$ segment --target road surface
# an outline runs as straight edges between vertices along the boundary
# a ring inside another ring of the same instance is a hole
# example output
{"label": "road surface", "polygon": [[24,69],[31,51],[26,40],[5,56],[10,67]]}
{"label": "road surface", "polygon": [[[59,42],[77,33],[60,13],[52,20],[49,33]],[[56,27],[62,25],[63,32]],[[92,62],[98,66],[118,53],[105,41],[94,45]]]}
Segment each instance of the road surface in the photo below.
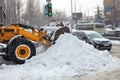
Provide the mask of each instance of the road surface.
{"label": "road surface", "polygon": [[114,45],[112,46],[112,50],[110,52],[112,55],[117,57],[120,58],[120,44],[118,45]]}

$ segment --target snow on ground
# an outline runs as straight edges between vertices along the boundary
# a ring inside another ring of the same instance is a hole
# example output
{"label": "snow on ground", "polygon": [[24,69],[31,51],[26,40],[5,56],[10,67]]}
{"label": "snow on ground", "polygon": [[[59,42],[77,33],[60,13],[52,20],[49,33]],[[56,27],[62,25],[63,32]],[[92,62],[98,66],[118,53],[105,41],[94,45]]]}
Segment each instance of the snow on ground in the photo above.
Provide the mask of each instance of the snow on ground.
{"label": "snow on ground", "polygon": [[[80,40],[76,37],[66,33],[66,34],[60,36],[55,45],[52,46],[46,50],[46,52],[41,53],[27,61],[25,64],[21,65],[4,65],[0,66],[0,80],[67,80],[72,77],[75,76],[86,75],[104,71],[111,68],[120,67],[120,60],[117,58],[113,58],[108,51],[99,51],[96,49],[91,45],[87,44],[84,42]],[[42,49],[38,47],[37,49],[37,53],[40,53],[40,49]]]}
{"label": "snow on ground", "polygon": [[116,40],[111,40],[112,44],[119,45],[120,45],[120,41]]}

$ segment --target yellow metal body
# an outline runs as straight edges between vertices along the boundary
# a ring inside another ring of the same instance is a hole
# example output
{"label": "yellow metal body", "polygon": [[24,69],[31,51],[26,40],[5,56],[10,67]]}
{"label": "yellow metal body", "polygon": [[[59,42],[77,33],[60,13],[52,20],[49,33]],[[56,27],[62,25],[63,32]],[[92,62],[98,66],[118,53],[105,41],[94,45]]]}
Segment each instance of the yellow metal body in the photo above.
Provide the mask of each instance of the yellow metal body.
{"label": "yellow metal body", "polygon": [[30,32],[22,28],[18,25],[9,25],[11,26],[1,27],[0,28],[0,42],[5,43],[7,44],[14,36],[18,35],[22,35],[22,37],[26,38],[26,39],[41,43],[42,44],[49,46],[50,46],[50,41],[46,39],[42,38],[44,37],[42,36],[51,37],[43,31],[37,30],[33,29],[35,30],[32,30],[32,32]]}

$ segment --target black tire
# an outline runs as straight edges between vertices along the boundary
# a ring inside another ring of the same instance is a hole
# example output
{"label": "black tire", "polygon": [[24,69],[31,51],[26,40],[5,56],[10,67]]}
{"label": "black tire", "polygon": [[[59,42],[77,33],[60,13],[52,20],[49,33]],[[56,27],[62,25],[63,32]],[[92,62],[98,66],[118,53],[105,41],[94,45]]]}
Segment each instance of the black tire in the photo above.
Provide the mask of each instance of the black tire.
{"label": "black tire", "polygon": [[7,61],[10,61],[10,57],[7,55],[5,55],[1,57],[3,58],[3,59]]}
{"label": "black tire", "polygon": [[17,38],[15,39],[9,44],[8,49],[8,55],[9,55],[11,60],[15,63],[17,64],[21,64],[25,63],[25,60],[31,58],[33,56],[35,56],[36,52],[35,46],[34,46],[32,42],[24,38]]}
{"label": "black tire", "polygon": [[111,49],[111,48],[106,50],[108,50],[110,53]]}

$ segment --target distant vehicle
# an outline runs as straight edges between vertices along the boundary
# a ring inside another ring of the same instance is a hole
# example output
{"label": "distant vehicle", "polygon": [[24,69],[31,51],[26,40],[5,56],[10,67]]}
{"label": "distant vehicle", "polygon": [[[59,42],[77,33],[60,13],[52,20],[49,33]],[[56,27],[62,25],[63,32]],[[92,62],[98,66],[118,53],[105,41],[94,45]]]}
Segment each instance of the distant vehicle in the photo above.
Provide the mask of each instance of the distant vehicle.
{"label": "distant vehicle", "polygon": [[95,31],[84,31],[80,30],[76,30],[72,32],[73,35],[78,37],[78,38],[87,42],[88,43],[93,45],[96,49],[101,50],[106,50],[110,51],[112,46],[112,44],[110,40],[105,38],[103,38],[103,36],[99,33]]}
{"label": "distant vehicle", "polygon": [[103,35],[107,36],[118,37],[120,37],[120,30],[106,30],[106,33]]}
{"label": "distant vehicle", "polygon": [[100,34],[104,34],[105,32],[105,24],[103,23],[78,23],[76,26],[76,23],[73,27],[73,29],[78,30],[89,30],[99,32]]}
{"label": "distant vehicle", "polygon": [[110,24],[108,25],[106,25],[105,28],[112,29],[113,26]]}

